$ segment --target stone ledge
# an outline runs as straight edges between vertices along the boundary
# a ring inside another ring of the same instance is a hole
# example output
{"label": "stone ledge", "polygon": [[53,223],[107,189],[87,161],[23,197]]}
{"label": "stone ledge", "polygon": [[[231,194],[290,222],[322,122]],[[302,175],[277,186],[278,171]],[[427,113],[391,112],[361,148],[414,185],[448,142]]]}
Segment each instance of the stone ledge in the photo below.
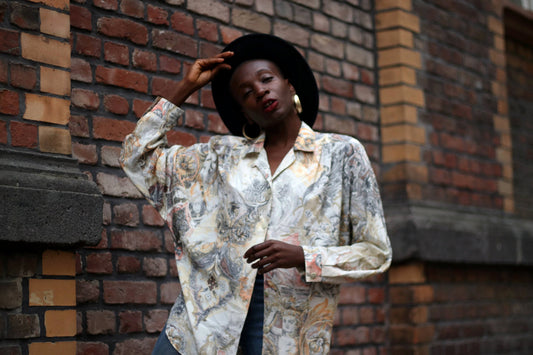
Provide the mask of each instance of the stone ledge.
{"label": "stone ledge", "polygon": [[0,198],[2,202],[0,208],[0,243],[29,243],[54,246],[96,245],[101,238],[103,199],[95,183],[89,180],[79,169],[77,161],[70,157],[0,148]]}
{"label": "stone ledge", "polygon": [[517,218],[499,211],[426,203],[412,203],[408,205],[385,205],[387,226],[393,249],[393,261],[398,262],[414,259],[425,261],[462,263],[533,265],[533,221]]}

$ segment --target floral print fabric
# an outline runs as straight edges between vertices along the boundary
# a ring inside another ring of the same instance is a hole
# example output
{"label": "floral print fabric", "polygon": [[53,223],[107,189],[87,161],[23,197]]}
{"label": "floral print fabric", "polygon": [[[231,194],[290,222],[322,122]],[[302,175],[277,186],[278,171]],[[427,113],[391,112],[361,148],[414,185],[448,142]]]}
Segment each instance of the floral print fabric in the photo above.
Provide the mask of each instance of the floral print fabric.
{"label": "floral print fabric", "polygon": [[243,257],[247,249],[270,238],[303,246],[306,268],[276,269],[264,275],[265,300],[263,354],[324,354],[328,352],[340,283],[357,280],[385,271],[391,263],[391,249],[385,226],[379,191],[370,163],[362,145],[353,138],[341,135],[316,133],[303,122],[293,149],[289,151],[275,173],[271,174],[262,136],[253,141],[234,136],[214,136],[207,142],[188,147],[178,146],[167,147],[165,135],[177,122],[183,111],[165,99],[158,99],[150,110],[140,119],[135,130],[125,140],[121,157],[122,167],[133,182],[165,219],[175,238],[177,267],[181,284],[181,291],[171,311],[166,327],[168,337],[175,348],[182,354],[237,354],[240,334],[246,317],[256,274]]}

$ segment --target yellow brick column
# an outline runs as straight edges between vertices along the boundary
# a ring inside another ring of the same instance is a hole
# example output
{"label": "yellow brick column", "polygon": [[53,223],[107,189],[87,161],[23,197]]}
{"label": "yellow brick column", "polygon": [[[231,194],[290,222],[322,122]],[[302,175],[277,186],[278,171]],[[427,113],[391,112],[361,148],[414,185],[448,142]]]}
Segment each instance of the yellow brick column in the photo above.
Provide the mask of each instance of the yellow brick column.
{"label": "yellow brick column", "polygon": [[[45,307],[44,316],[44,335],[52,340],[48,342],[34,342],[29,344],[29,355],[35,355],[59,354],[66,355],[76,355],[76,344],[75,337],[77,329],[76,312],[76,291],[75,276],[76,272],[74,252],[47,250],[42,253],[42,278],[29,279],[29,307]],[[64,342],[61,338],[65,338]]]}
{"label": "yellow brick column", "polygon": [[411,0],[376,0],[376,30],[378,53],[379,83],[380,87],[379,93],[381,106],[382,158],[384,166],[382,179],[384,184],[404,183],[406,198],[418,200],[422,199],[422,185],[426,183],[428,178],[427,168],[422,162],[421,148],[426,142],[426,132],[419,122],[417,109],[425,106],[424,93],[417,85],[416,72],[422,66],[420,53],[414,49],[413,35],[420,32],[419,18],[412,13],[412,5]]}
{"label": "yellow brick column", "polygon": [[500,136],[500,146],[496,149],[498,162],[501,163],[503,172],[498,184],[498,189],[504,200],[504,210],[511,213],[514,212],[513,171],[512,146],[512,142],[510,120],[508,113],[507,84],[504,30],[503,15],[503,7],[501,1],[493,0],[493,7],[496,13],[492,16],[488,16],[488,27],[493,37],[493,48],[489,51],[490,59],[496,68],[496,73],[494,81],[492,83],[492,93],[498,100],[497,114],[493,116],[495,130]]}
{"label": "yellow brick column", "polygon": [[38,128],[39,150],[43,152],[71,155],[71,136],[67,126],[70,116],[70,71],[71,49],[69,41],[70,31],[69,0],[42,0],[36,1],[32,0],[53,9],[43,7],[39,9],[40,28],[40,34],[22,32],[20,40],[22,57],[40,64],[40,93],[25,93],[25,111],[22,117],[27,120],[36,121],[41,123]]}

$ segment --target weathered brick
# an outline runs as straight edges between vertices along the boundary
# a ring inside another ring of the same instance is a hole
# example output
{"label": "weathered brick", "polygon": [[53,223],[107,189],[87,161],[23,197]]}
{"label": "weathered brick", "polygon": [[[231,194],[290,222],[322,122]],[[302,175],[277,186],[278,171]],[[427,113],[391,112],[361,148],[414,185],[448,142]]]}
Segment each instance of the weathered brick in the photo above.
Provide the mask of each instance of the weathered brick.
{"label": "weathered brick", "polygon": [[122,249],[136,251],[162,251],[162,241],[160,236],[155,232],[143,230],[132,230],[130,231],[112,230],[110,237],[111,248],[118,249]]}
{"label": "weathered brick", "polygon": [[167,272],[167,260],[164,258],[143,258],[143,270],[146,276],[151,277],[161,277],[166,276]]}
{"label": "weathered brick", "polygon": [[98,155],[96,150],[96,146],[93,144],[85,144],[73,143],[72,148],[72,154],[74,158],[78,159],[78,162],[82,164],[96,165],[98,161]]}
{"label": "weathered brick", "polygon": [[165,222],[162,218],[158,211],[151,205],[143,205],[142,212],[142,219],[144,224],[152,226],[164,226]]}
{"label": "weathered brick", "polygon": [[65,38],[70,38],[70,15],[51,10],[44,8],[40,8],[40,29],[41,33],[45,33],[56,37]]}
{"label": "weathered brick", "polygon": [[8,134],[7,123],[4,121],[0,121],[0,144],[7,144],[8,138]]}
{"label": "weathered brick", "polygon": [[366,299],[365,293],[365,288],[361,286],[349,285],[342,285],[339,300],[339,304],[359,304],[364,303]]}
{"label": "weathered brick", "polygon": [[198,28],[198,33],[199,37],[207,40],[211,42],[217,42],[218,40],[218,35],[217,24],[213,22],[210,21],[198,20],[196,24],[197,30]]}
{"label": "weathered brick", "polygon": [[39,147],[40,151],[45,152],[61,154],[70,155],[72,151],[72,147],[71,136],[69,130],[60,128],[44,126],[39,126],[38,130],[39,140]]}
{"label": "weathered brick", "polygon": [[0,29],[0,52],[1,52],[13,55],[20,55],[21,48],[20,43],[20,32],[6,29]]}
{"label": "weathered brick", "polygon": [[44,318],[44,323],[46,330],[46,337],[61,337],[76,336],[76,312],[73,308],[72,310],[49,310],[45,311]]}
{"label": "weathered brick", "polygon": [[130,339],[117,343],[115,348],[114,355],[128,355],[136,353],[141,354],[150,354],[157,340],[154,336],[150,338]]}
{"label": "weathered brick", "polygon": [[13,147],[17,147],[36,148],[38,143],[38,127],[31,124],[23,123],[12,121],[10,124],[11,144]]}
{"label": "weathered brick", "polygon": [[20,110],[19,98],[19,94],[16,92],[4,89],[0,89],[0,113],[14,116],[19,114]]}
{"label": "weathered brick", "polygon": [[129,65],[129,49],[126,45],[110,42],[104,42],[104,59],[107,61],[125,66]]}
{"label": "weathered brick", "polygon": [[120,273],[135,273],[139,272],[141,268],[141,264],[139,258],[132,256],[119,256],[118,260],[117,261],[117,271]]}
{"label": "weathered brick", "polygon": [[101,149],[101,160],[104,165],[115,167],[120,167],[119,158],[121,151],[121,147],[103,146]]}
{"label": "weathered brick", "polygon": [[17,278],[22,277],[32,277],[36,274],[39,267],[40,255],[33,253],[28,252],[20,253],[14,253],[10,252],[8,256],[2,255],[3,260],[7,260],[7,271],[3,273],[5,274],[6,272],[8,277],[13,277]]}
{"label": "weathered brick", "polygon": [[177,145],[190,146],[196,143],[197,143],[197,138],[193,135],[189,133],[174,130],[167,133],[167,138],[170,145]]}
{"label": "weathered brick", "polygon": [[68,124],[69,128],[70,131],[73,136],[84,137],[88,137],[90,136],[89,127],[88,121],[86,117],[76,115],[72,115],[70,119]]}
{"label": "weathered brick", "polygon": [[100,57],[101,54],[102,42],[100,38],[78,33],[75,37],[76,38],[75,45],[75,53],[87,56],[96,57]]}
{"label": "weathered brick", "polygon": [[70,101],[63,99],[49,96],[45,96],[28,93],[26,93],[26,110],[24,114],[24,118],[30,120],[66,125],[67,124],[70,116]]}
{"label": "weathered brick", "polygon": [[74,5],[70,5],[70,22],[71,26],[77,28],[90,31],[92,28],[92,14],[87,8],[80,6]]}
{"label": "weathered brick", "polygon": [[97,28],[99,33],[107,36],[126,39],[134,43],[143,45],[148,42],[148,32],[145,26],[143,25],[128,19],[109,17],[100,17],[97,22]]}
{"label": "weathered brick", "polygon": [[82,59],[78,58],[72,58],[71,63],[71,79],[74,80],[83,82],[88,83],[92,83],[92,76],[91,65],[86,61]]}
{"label": "weathered brick", "polygon": [[37,80],[37,75],[36,68],[33,66],[21,64],[17,64],[13,63],[10,67],[11,79],[11,84],[15,87],[23,88],[24,89],[31,90],[35,88]]}
{"label": "weathered brick", "polygon": [[166,323],[168,316],[168,310],[158,309],[153,310],[149,310],[144,316],[144,322],[145,328],[148,333],[160,333],[163,329]]}
{"label": "weathered brick", "polygon": [[198,0],[196,1],[187,3],[187,10],[203,15],[215,18],[225,23],[229,22],[230,12],[228,6],[218,1],[212,0]]}
{"label": "weathered brick", "polygon": [[338,346],[347,346],[351,345],[364,344],[370,342],[370,329],[365,326],[361,326],[354,328],[341,328],[335,331],[334,344]]}
{"label": "weathered brick", "polygon": [[93,5],[100,8],[108,10],[114,10],[118,9],[118,1],[116,0],[93,0]]}
{"label": "weathered brick", "polygon": [[40,71],[40,84],[42,92],[50,93],[62,96],[69,96],[71,92],[71,76],[68,71],[41,66]]}
{"label": "weathered brick", "polygon": [[174,304],[175,301],[179,293],[181,288],[179,282],[167,282],[160,285],[160,291],[161,303],[166,304]]}
{"label": "weathered brick", "polygon": [[138,99],[134,99],[133,102],[133,110],[135,114],[136,117],[139,118],[143,115],[152,104],[152,101],[147,101]]}
{"label": "weathered brick", "polygon": [[136,125],[132,122],[124,120],[118,120],[109,118],[101,117],[93,117],[93,134],[94,138],[104,139],[114,141],[122,142],[127,135],[132,132]]}
{"label": "weathered brick", "polygon": [[88,273],[101,274],[111,274],[113,271],[112,255],[108,252],[103,252],[101,253],[91,253],[86,256],[86,265],[85,269]]}
{"label": "weathered brick", "polygon": [[76,303],[78,304],[89,303],[93,303],[98,302],[100,294],[100,288],[98,280],[76,280]]}
{"label": "weathered brick", "polygon": [[157,57],[155,53],[148,51],[143,51],[138,49],[134,49],[132,57],[132,62],[135,67],[148,71],[157,71]]}
{"label": "weathered brick", "polygon": [[127,70],[115,68],[108,68],[101,66],[97,66],[95,73],[95,77],[97,82],[109,85],[121,87],[128,89],[132,89],[138,92],[147,93],[148,85],[148,81],[147,77],[143,74]]}
{"label": "weathered brick", "polygon": [[159,77],[154,77],[152,80],[152,86],[151,91],[152,95],[166,97],[171,91],[172,93],[174,89],[177,85],[179,81],[175,80]]}
{"label": "weathered brick", "polygon": [[138,209],[136,205],[131,203],[123,203],[125,204],[115,205],[113,208],[114,219],[113,220],[115,224],[122,225],[131,226],[133,227],[139,225],[139,213]]}
{"label": "weathered brick", "polygon": [[14,309],[22,306],[22,287],[21,278],[13,280],[4,280],[0,281],[0,309]]}
{"label": "weathered brick", "polygon": [[23,32],[21,35],[21,40],[22,57],[39,62],[66,68],[70,68],[70,61],[71,53],[70,44],[42,36],[38,36]]}
{"label": "weathered brick", "polygon": [[29,279],[29,306],[75,306],[76,295],[75,290],[75,280],[37,279]]}
{"label": "weathered brick", "polygon": [[157,296],[157,286],[155,282],[147,281],[103,281],[104,290],[103,291],[104,302],[108,304],[126,304],[130,303],[135,304],[155,304]]}
{"label": "weathered brick", "polygon": [[168,56],[162,55],[159,58],[159,70],[174,74],[179,74],[181,71],[181,62],[177,59]]}
{"label": "weathered brick", "polygon": [[113,94],[109,95],[104,96],[104,106],[106,109],[108,111],[115,114],[124,115],[128,113],[129,111],[129,105],[127,100],[121,96],[117,95],[111,95]]}
{"label": "weathered brick", "polygon": [[97,110],[100,104],[100,100],[99,96],[96,92],[84,89],[74,88],[72,90],[71,101],[74,106],[93,111]]}
{"label": "weathered brick", "polygon": [[164,9],[160,7],[154,6],[149,4],[147,7],[147,20],[152,23],[154,24],[161,25],[169,25],[169,23],[168,16],[169,18],[168,12]]}
{"label": "weathered brick", "polygon": [[328,76],[322,76],[322,85],[324,90],[331,93],[348,98],[352,98],[354,95],[354,88],[352,83],[348,81]]}
{"label": "weathered brick", "polygon": [[154,29],[152,32],[152,39],[154,47],[170,51],[176,53],[185,55],[192,58],[196,58],[198,50],[197,41],[191,38],[169,30]]}
{"label": "weathered brick", "polygon": [[237,38],[242,36],[243,32],[237,29],[230,27],[224,26],[220,26],[220,30],[222,39],[224,44],[227,44],[231,42]]}
{"label": "weathered brick", "polygon": [[125,14],[132,17],[139,18],[143,18],[144,16],[144,11],[145,7],[143,2],[139,0],[122,0],[120,3],[120,11]]}
{"label": "weathered brick", "polygon": [[111,334],[115,333],[115,314],[113,311],[99,310],[91,310],[86,312],[87,324],[87,332],[92,335],[107,334]]}
{"label": "weathered brick", "polygon": [[76,354],[79,355],[109,355],[109,346],[106,344],[102,342],[90,342],[78,341],[77,344],[77,349]]}
{"label": "weathered brick", "polygon": [[15,25],[21,28],[29,30],[39,30],[39,7],[28,6],[18,2],[13,2],[11,6],[10,22]]}
{"label": "weathered brick", "polygon": [[189,35],[194,35],[195,32],[194,21],[193,17],[183,12],[175,11],[171,16],[171,24],[172,28],[179,32]]}
{"label": "weathered brick", "polygon": [[142,312],[138,311],[124,311],[119,313],[119,333],[135,333],[143,331],[142,318]]}
{"label": "weathered brick", "polygon": [[99,172],[96,177],[96,182],[99,188],[103,194],[111,196],[120,197],[140,198],[143,196],[139,191],[131,182],[128,177],[121,178],[110,174]]}
{"label": "weathered brick", "polygon": [[7,314],[7,331],[5,337],[8,339],[25,339],[39,337],[40,335],[40,331],[39,318],[37,314]]}

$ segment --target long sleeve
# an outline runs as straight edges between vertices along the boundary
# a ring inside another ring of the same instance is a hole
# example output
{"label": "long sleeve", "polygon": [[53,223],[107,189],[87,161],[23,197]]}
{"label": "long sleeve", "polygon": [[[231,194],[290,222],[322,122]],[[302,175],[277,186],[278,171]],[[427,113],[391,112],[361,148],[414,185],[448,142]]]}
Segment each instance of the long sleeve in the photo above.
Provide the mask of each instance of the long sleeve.
{"label": "long sleeve", "polygon": [[390,265],[392,257],[392,250],[386,229],[382,205],[377,182],[370,163],[362,145],[354,140],[352,144],[353,150],[344,164],[343,172],[342,213],[341,220],[346,220],[346,233],[349,233],[347,245],[331,246],[304,246],[304,251],[306,263],[306,281],[311,282],[319,282],[338,283],[362,279],[386,271]]}

